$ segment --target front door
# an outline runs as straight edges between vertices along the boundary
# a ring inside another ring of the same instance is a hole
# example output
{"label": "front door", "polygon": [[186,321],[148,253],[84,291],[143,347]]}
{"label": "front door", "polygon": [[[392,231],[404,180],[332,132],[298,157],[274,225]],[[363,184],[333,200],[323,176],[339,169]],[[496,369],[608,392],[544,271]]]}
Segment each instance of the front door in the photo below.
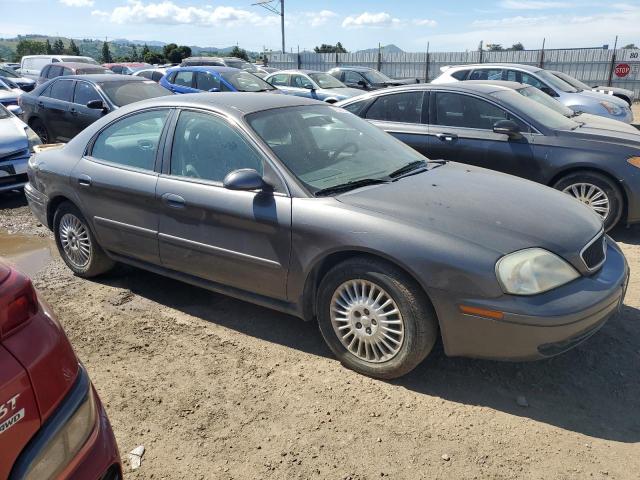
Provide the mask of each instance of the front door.
{"label": "front door", "polygon": [[[475,96],[460,93],[446,92],[431,93],[428,156],[432,159],[444,159],[478,166],[531,179],[537,178],[536,166],[533,161],[533,136],[530,132],[530,127],[496,104]],[[494,123],[504,119],[512,120],[520,126],[522,137],[518,139],[511,139],[507,136],[493,131]]]}
{"label": "front door", "polygon": [[286,299],[286,279],[289,261],[291,237],[291,200],[280,186],[272,192],[248,191],[232,191],[223,187],[222,182],[229,172],[243,168],[252,168],[263,174],[271,169],[268,163],[242,132],[231,125],[223,118],[210,113],[183,110],[178,118],[171,148],[167,150],[163,172],[158,181],[157,198],[162,204],[159,226],[160,254],[163,265],[170,269],[186,273],[224,285],[279,299]]}
{"label": "front door", "polygon": [[102,117],[106,113],[101,109],[92,109],[87,107],[87,103],[91,101],[98,100],[102,101],[106,104],[101,96],[93,85],[84,81],[77,81],[74,93],[73,102],[70,109],[70,113],[75,119],[72,128],[72,136],[74,136],[88,126]]}
{"label": "front door", "polygon": [[82,158],[72,172],[71,181],[75,183],[81,201],[80,208],[92,225],[99,243],[104,249],[132,258],[159,264],[158,243],[158,211],[160,207],[156,199],[156,187],[158,176],[156,169],[158,150],[170,109],[155,109],[123,117],[106,128],[98,135],[88,155]]}

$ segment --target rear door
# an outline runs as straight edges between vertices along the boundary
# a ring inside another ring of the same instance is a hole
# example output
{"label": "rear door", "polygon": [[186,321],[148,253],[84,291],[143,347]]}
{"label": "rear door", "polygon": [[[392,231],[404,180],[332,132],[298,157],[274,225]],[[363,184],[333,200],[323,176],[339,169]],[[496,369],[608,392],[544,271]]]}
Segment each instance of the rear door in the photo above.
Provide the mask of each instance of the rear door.
{"label": "rear door", "polygon": [[[515,116],[498,105],[483,98],[462,93],[437,91],[431,93],[428,156],[432,159],[445,159],[474,165],[528,178],[536,178],[536,168],[533,162],[533,137],[530,127]],[[522,139],[510,139],[506,135],[495,133],[492,126],[497,122],[504,119],[512,120],[521,127]]]}
{"label": "rear door", "polygon": [[365,118],[424,155],[428,154],[428,128],[426,124],[428,119],[428,93],[421,91],[411,91],[378,96],[365,112]]}
{"label": "rear door", "polygon": [[175,92],[178,93],[196,93],[200,91],[194,86],[196,85],[195,80],[196,76],[194,71],[188,70],[179,70],[173,79],[172,85]]}
{"label": "rear door", "polygon": [[74,118],[69,110],[71,110],[75,81],[68,79],[57,79],[45,93],[38,98],[37,103],[39,112],[39,116],[44,122],[51,136],[53,141],[67,141],[75,135],[73,126]]}
{"label": "rear door", "polygon": [[196,72],[196,77],[195,81],[197,90],[209,92],[217,92],[221,90],[220,80],[219,77],[209,72]]}
{"label": "rear door", "polygon": [[76,83],[72,105],[70,111],[74,118],[73,131],[74,136],[88,126],[103,116],[104,112],[100,109],[92,109],[87,107],[87,103],[94,100],[99,100],[104,101],[103,97],[99,94],[94,85],[86,81],[78,80]]}

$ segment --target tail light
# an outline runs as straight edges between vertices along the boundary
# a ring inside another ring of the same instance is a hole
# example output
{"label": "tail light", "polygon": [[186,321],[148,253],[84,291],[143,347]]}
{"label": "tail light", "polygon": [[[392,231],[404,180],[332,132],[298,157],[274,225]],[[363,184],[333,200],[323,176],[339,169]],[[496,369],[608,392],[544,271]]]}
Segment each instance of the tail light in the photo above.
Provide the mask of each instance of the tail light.
{"label": "tail light", "polygon": [[37,296],[30,279],[21,273],[12,269],[8,269],[8,275],[2,275],[7,271],[7,267],[0,264],[0,339],[5,338],[32,318],[38,311],[38,303]]}

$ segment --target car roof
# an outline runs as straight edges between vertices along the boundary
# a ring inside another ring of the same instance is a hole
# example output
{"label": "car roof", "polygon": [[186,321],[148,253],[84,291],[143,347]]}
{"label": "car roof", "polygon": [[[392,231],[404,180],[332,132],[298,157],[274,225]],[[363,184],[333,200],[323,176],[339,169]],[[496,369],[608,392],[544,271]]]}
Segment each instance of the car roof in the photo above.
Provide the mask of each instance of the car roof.
{"label": "car roof", "polygon": [[218,66],[194,65],[193,66],[186,65],[188,66],[181,66],[173,67],[169,69],[171,72],[175,71],[186,70],[208,72],[224,73],[233,72],[243,71],[234,67]]}
{"label": "car roof", "polygon": [[510,63],[482,63],[480,64],[473,64],[455,65],[451,65],[445,72],[453,69],[476,68],[482,68],[505,67],[514,68],[527,71],[534,72],[541,70],[541,68],[533,65],[520,64]]}
{"label": "car roof", "polygon": [[480,85],[492,85],[497,86],[504,87],[515,90],[521,89],[525,87],[529,87],[531,86],[522,83],[513,81],[495,80],[467,80],[460,82],[467,85],[471,85],[475,84]]}
{"label": "car roof", "polygon": [[[454,90],[487,94],[502,90],[512,90],[509,88],[496,84],[496,82],[468,81],[439,84],[412,84],[404,86],[396,86],[385,89],[375,90],[365,95],[374,96],[399,92],[429,90]],[[517,85],[522,85],[515,82],[504,82],[507,83],[514,83]],[[363,97],[361,96],[357,97],[353,97],[353,99],[358,99]]]}
{"label": "car roof", "polygon": [[91,82],[96,83],[101,83],[117,81],[150,81],[142,77],[138,77],[130,75],[112,74],[95,74],[93,75],[72,75],[60,77],[55,77],[58,79],[62,78],[67,79],[80,79]]}
{"label": "car roof", "polygon": [[96,67],[104,69],[106,69],[104,66],[100,65],[93,64],[80,62],[56,62],[49,65],[54,66],[59,66],[68,67],[74,69],[96,68]]}
{"label": "car roof", "polygon": [[369,67],[357,66],[337,66],[339,67],[335,67],[331,70],[344,70],[363,71],[367,71],[376,70],[374,69]]}
{"label": "car roof", "polygon": [[325,73],[316,70],[298,69],[288,69],[286,70],[280,70],[276,72],[271,72],[279,74],[283,73],[300,73],[304,74],[317,73]]}

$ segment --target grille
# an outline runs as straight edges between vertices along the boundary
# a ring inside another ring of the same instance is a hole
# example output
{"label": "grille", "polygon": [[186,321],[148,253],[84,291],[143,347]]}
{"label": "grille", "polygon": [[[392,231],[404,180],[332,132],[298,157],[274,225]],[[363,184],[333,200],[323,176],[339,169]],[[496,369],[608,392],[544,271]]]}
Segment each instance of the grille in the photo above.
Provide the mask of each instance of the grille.
{"label": "grille", "polygon": [[581,253],[581,256],[586,266],[590,270],[595,270],[605,261],[606,255],[606,244],[605,235],[601,234],[585,247]]}

